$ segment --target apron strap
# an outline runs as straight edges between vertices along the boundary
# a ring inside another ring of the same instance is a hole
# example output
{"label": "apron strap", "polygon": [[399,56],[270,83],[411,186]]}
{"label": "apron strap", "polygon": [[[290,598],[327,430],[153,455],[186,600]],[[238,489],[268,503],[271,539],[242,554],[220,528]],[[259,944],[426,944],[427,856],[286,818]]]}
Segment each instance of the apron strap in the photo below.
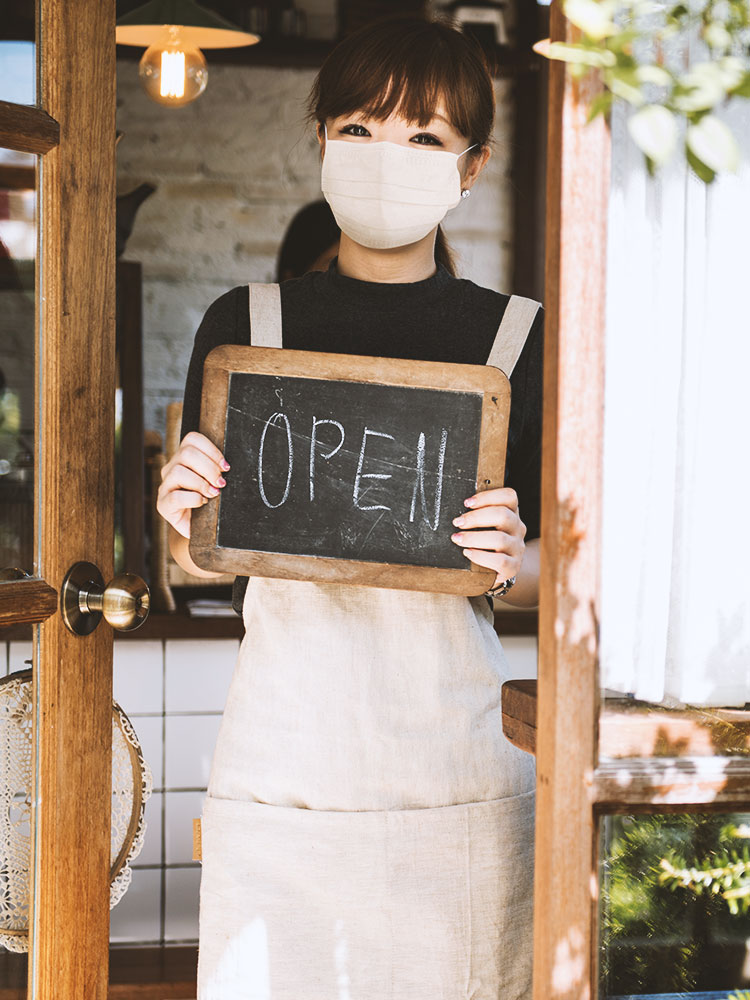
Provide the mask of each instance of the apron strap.
{"label": "apron strap", "polygon": [[249,283],[248,288],[250,337],[251,346],[282,348],[282,323],[280,289],[277,283]]}
{"label": "apron strap", "polygon": [[487,363],[500,369],[509,377],[520,355],[541,304],[532,299],[512,294],[502,317]]}

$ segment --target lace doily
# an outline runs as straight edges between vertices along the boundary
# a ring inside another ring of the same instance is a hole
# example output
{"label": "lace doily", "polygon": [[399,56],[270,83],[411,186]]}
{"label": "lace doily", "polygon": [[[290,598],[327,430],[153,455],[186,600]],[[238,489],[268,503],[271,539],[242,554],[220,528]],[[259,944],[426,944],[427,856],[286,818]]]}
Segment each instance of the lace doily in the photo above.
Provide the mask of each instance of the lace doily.
{"label": "lace doily", "polygon": [[[28,951],[32,764],[32,672],[25,669],[0,680],[0,945],[12,951],[23,952]],[[152,792],[153,782],[151,771],[143,757],[138,739],[130,721],[117,703],[113,702],[112,747],[112,795],[110,907],[114,907],[128,889],[132,876],[130,865],[142,850],[146,828],[144,817],[145,804]]]}

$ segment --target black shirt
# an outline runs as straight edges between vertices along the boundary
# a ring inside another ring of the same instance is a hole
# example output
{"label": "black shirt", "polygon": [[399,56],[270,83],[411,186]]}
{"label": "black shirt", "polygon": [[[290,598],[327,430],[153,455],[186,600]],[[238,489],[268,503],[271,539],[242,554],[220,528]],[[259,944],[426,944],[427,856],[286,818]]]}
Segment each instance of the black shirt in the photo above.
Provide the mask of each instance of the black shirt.
{"label": "black shirt", "polygon": [[[453,277],[441,264],[433,276],[413,283],[368,282],[340,275],[334,258],[326,272],[312,272],[280,284],[284,348],[453,363],[486,364],[501,319],[510,296],[484,288],[468,280]],[[511,401],[505,483],[518,493],[520,516],[527,528],[526,541],[539,537],[541,460],[543,313],[540,309],[511,376]],[[198,429],[204,360],[211,349],[222,344],[250,344],[247,285],[234,287],[214,301],[207,310],[197,331],[186,381],[181,436]],[[237,577],[233,593],[234,608],[240,613],[247,578]]]}

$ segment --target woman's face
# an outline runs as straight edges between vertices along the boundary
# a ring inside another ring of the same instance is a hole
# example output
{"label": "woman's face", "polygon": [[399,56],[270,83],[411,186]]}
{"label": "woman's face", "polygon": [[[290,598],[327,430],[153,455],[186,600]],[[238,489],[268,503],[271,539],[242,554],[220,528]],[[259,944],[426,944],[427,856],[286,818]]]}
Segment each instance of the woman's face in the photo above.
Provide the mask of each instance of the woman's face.
{"label": "woman's face", "polygon": [[[443,104],[438,104],[432,119],[424,128],[414,124],[395,112],[387,119],[383,121],[370,118],[361,112],[326,120],[327,136],[332,139],[360,143],[387,141],[406,146],[418,146],[428,150],[441,150],[460,154],[470,146],[472,140],[461,134],[450,122]],[[460,159],[458,164],[463,187],[470,188],[489,159],[490,151],[488,147],[483,147]],[[318,135],[323,155],[325,148],[325,136],[323,127],[318,125]]]}

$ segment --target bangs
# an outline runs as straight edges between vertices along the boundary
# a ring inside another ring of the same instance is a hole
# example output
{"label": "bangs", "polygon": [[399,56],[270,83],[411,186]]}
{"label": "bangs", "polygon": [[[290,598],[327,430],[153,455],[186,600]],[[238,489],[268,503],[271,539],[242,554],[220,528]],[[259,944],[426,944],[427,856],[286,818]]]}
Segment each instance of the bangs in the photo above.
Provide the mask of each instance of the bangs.
{"label": "bangs", "polygon": [[326,60],[314,84],[309,104],[310,115],[319,122],[356,112],[381,121],[396,112],[410,122],[425,128],[442,103],[450,123],[459,133],[484,146],[489,141],[494,115],[494,92],[484,56],[476,42],[446,24],[408,16],[386,19],[364,27],[342,41]]}

